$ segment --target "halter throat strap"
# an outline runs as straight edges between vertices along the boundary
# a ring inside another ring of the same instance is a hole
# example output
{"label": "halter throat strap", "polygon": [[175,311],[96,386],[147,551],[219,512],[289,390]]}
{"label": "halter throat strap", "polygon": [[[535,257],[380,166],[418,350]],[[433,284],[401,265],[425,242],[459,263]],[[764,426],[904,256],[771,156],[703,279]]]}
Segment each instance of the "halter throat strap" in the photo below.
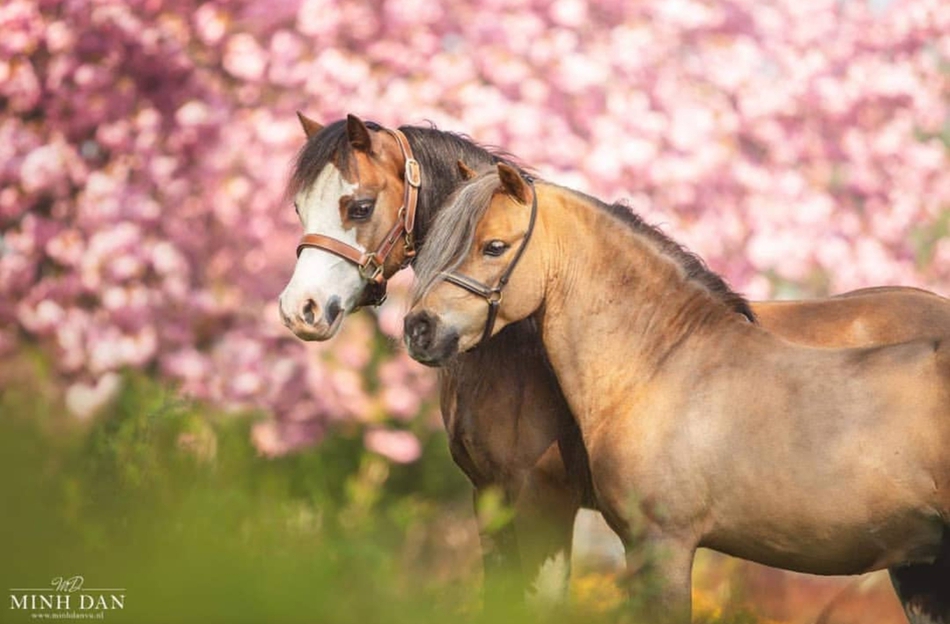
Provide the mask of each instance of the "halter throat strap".
{"label": "halter throat strap", "polygon": [[528,174],[522,174],[523,179],[530,185],[532,192],[532,203],[528,226],[523,239],[514,256],[493,287],[487,285],[466,275],[454,271],[444,273],[443,277],[446,281],[484,298],[488,306],[488,311],[485,325],[482,336],[478,344],[483,343],[491,337],[503,296],[503,291],[523,255],[534,229],[537,213],[537,195],[533,179]]}
{"label": "halter throat strap", "polygon": [[404,193],[403,202],[397,213],[396,222],[380,243],[376,250],[371,252],[363,251],[345,242],[320,234],[304,234],[299,241],[296,252],[298,257],[305,248],[316,248],[332,253],[351,262],[357,266],[361,276],[367,283],[356,307],[369,305],[378,306],[386,300],[386,278],[384,274],[385,262],[401,237],[404,241],[405,257],[402,262],[400,268],[407,266],[416,254],[414,235],[414,231],[419,192],[422,182],[420,165],[413,155],[411,147],[403,132],[397,129],[381,128],[392,137],[399,146],[404,164]]}

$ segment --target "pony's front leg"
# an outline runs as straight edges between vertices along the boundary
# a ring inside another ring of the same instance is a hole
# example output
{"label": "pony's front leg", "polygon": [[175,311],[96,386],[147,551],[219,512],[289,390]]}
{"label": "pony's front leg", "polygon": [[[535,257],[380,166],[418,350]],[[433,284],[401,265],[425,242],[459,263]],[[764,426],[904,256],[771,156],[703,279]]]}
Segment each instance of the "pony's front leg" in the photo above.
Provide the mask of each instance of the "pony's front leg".
{"label": "pony's front leg", "polygon": [[620,538],[625,549],[627,569],[622,578],[622,583],[627,591],[629,607],[636,621],[664,624],[689,624],[691,617],[691,575],[692,565],[699,538],[690,527],[690,522],[674,519],[667,510],[656,504],[644,504],[630,484],[617,476],[634,472],[601,449],[592,449],[588,446],[597,501],[605,520]]}
{"label": "pony's front leg", "polygon": [[661,536],[653,536],[634,540],[624,540],[627,553],[627,571],[625,576],[630,597],[630,608],[651,623],[664,624],[689,624],[691,617],[691,572],[696,546],[691,541]]}
{"label": "pony's front leg", "polygon": [[500,527],[482,526],[482,521],[492,521],[479,515],[479,500],[486,491],[476,488],[474,492],[474,509],[479,522],[479,533],[483,564],[483,591],[485,606],[498,606],[516,604],[522,600],[525,583],[522,573],[515,522],[505,522]]}
{"label": "pony's front leg", "polygon": [[567,599],[570,576],[570,566],[574,521],[580,505],[580,494],[570,487],[557,444],[553,443],[529,473],[516,502],[515,525],[517,532],[523,572],[528,583],[526,599],[532,608],[543,611],[562,606]]}

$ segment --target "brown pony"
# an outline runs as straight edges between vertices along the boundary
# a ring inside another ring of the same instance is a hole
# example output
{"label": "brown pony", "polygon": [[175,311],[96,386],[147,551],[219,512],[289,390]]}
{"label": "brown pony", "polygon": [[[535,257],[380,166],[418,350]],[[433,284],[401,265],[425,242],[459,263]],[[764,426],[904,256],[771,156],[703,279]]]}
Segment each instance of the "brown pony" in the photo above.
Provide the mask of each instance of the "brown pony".
{"label": "brown pony", "polygon": [[[950,622],[947,586],[950,570],[950,454],[950,359],[940,338],[865,349],[819,349],[793,344],[750,322],[750,307],[694,256],[628,211],[550,184],[533,184],[510,165],[503,164],[463,187],[439,215],[416,267],[419,280],[414,306],[406,319],[406,341],[412,356],[427,364],[443,364],[514,322],[534,318],[552,366],[582,434],[598,508],[626,545],[629,563],[649,561],[663,581],[655,608],[665,620],[689,621],[690,573],[695,548],[705,547],[772,566],[816,574],[856,574],[889,567],[908,615],[916,621]],[[861,321],[851,326],[856,341],[865,336]],[[892,296],[889,290],[858,297]]]}
{"label": "brown pony", "polygon": [[[387,280],[411,259],[412,247],[423,248],[436,210],[464,180],[457,163],[462,158],[476,166],[487,167],[507,157],[490,151],[462,136],[432,128],[406,126],[394,131],[352,116],[325,126],[299,115],[308,140],[298,155],[289,187],[308,242],[323,244],[343,243],[334,250],[302,244],[292,278],[280,296],[280,314],[287,327],[303,340],[327,340],[337,332],[347,312],[381,301]],[[574,517],[581,504],[592,505],[586,474],[587,463],[580,436],[543,353],[532,320],[514,324],[480,348],[453,361],[440,373],[441,407],[452,456],[473,484],[475,497],[496,488],[516,511],[514,522],[482,536],[485,577],[488,590],[524,590],[546,559],[560,560],[559,573],[566,575]],[[407,220],[410,187],[416,182],[413,222]],[[387,251],[366,261],[367,251]],[[509,582],[525,570],[520,583]],[[406,164],[410,159],[416,163],[412,172]]]}

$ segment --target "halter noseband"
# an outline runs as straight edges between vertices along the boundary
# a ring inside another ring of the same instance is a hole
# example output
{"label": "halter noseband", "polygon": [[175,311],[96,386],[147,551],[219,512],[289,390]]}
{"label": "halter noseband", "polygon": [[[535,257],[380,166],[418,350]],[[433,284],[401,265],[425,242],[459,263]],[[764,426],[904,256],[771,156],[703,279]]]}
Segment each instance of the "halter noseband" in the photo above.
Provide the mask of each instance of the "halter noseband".
{"label": "halter noseband", "polygon": [[405,242],[405,258],[401,266],[405,267],[415,255],[415,243],[413,234],[419,191],[422,182],[420,165],[414,158],[409,142],[400,130],[383,128],[398,144],[404,160],[404,197],[402,205],[397,213],[397,220],[374,252],[366,252],[334,238],[320,234],[303,234],[296,251],[298,258],[303,249],[310,247],[330,252],[355,264],[358,268],[361,276],[367,283],[361,298],[357,303],[358,307],[369,305],[378,306],[386,300],[386,279],[383,273],[386,259],[401,236]]}
{"label": "halter noseband", "polygon": [[532,191],[532,203],[528,226],[523,239],[514,257],[499,278],[493,288],[479,281],[458,272],[447,272],[442,275],[446,281],[484,298],[488,305],[488,313],[484,330],[478,345],[491,337],[494,326],[502,299],[503,291],[522,256],[532,235],[535,224],[537,212],[537,195],[533,180],[528,174],[522,174],[523,179],[528,183]]}

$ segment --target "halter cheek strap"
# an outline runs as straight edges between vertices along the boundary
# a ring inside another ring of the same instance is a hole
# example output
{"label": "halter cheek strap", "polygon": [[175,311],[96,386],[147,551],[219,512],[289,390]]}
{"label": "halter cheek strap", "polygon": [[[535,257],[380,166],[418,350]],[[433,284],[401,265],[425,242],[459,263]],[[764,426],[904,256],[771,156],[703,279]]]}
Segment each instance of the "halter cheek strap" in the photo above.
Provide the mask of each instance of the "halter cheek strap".
{"label": "halter cheek strap", "polygon": [[404,240],[405,257],[400,268],[407,266],[416,253],[413,233],[419,192],[422,182],[420,165],[414,158],[409,142],[399,129],[382,129],[392,136],[399,146],[404,162],[404,197],[394,225],[373,252],[364,251],[337,239],[320,234],[304,234],[298,244],[296,252],[298,257],[305,248],[316,248],[332,253],[351,262],[358,267],[360,275],[367,283],[361,296],[357,303],[357,307],[369,305],[378,306],[386,300],[386,279],[384,273],[385,262],[400,238]]}
{"label": "halter cheek strap", "polygon": [[486,322],[479,344],[490,338],[492,333],[502,299],[502,290],[501,285],[491,288],[484,284],[462,274],[453,272],[444,274],[444,279],[447,281],[484,298],[488,305],[488,310]]}
{"label": "halter cheek strap", "polygon": [[442,275],[446,281],[484,298],[488,306],[486,322],[479,344],[491,337],[503,296],[503,291],[520,260],[532,235],[536,221],[537,209],[537,195],[532,177],[522,173],[522,176],[532,189],[532,203],[528,226],[525,234],[520,245],[511,261],[497,281],[495,286],[491,287],[473,278],[457,272],[447,272]]}

